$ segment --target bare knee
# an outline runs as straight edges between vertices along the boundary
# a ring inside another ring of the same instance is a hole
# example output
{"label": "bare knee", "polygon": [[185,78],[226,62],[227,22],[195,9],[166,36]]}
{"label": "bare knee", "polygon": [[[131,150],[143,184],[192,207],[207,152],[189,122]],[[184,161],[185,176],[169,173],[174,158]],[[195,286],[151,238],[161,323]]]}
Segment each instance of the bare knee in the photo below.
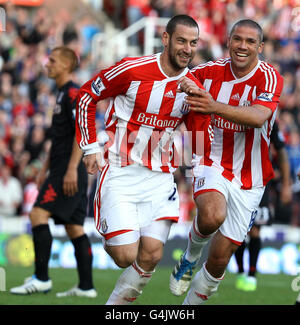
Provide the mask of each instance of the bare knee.
{"label": "bare knee", "polygon": [[148,237],[143,237],[141,241],[141,244],[137,260],[138,264],[142,268],[146,271],[150,271],[154,270],[155,266],[159,263],[162,258],[163,254],[163,243],[160,241],[156,239]]}
{"label": "bare knee", "polygon": [[197,217],[198,223],[198,228],[201,234],[205,235],[209,235],[216,231],[216,230],[221,226],[225,219],[225,215],[221,213],[218,212],[220,211],[210,211],[206,210],[205,212],[201,212],[201,214],[199,213]]}
{"label": "bare knee", "polygon": [[66,224],[65,227],[67,233],[70,239],[74,239],[79,237],[85,234],[84,231],[83,226],[79,225],[71,224]]}
{"label": "bare knee", "polygon": [[151,251],[141,251],[138,257],[138,265],[139,265],[146,271],[152,271],[155,267],[160,261],[162,257],[162,251],[158,249],[159,250]]}
{"label": "bare knee", "polygon": [[[216,231],[220,227],[224,221],[226,216],[226,203],[225,199],[222,194],[218,193],[214,193],[206,196],[204,194],[197,197],[196,201],[198,210],[197,221],[198,228],[201,234],[205,235],[209,235]],[[218,194],[214,196],[213,194]]]}
{"label": "bare knee", "polygon": [[31,223],[32,227],[34,227],[43,224],[47,224],[50,216],[50,212],[41,208],[35,207],[34,207],[30,213],[29,216]]}
{"label": "bare knee", "polygon": [[126,268],[129,266],[136,260],[137,256],[137,248],[135,244],[128,244],[130,245],[110,246],[105,245],[105,249],[110,256],[111,256],[118,267],[122,268]]}

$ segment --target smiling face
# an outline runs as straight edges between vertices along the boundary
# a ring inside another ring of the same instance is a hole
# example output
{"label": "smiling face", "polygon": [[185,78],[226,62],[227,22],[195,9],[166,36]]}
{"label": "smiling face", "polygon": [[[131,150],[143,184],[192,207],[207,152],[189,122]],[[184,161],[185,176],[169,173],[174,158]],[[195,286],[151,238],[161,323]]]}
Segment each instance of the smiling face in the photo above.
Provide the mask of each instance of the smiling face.
{"label": "smiling face", "polygon": [[188,66],[194,57],[197,49],[198,35],[198,29],[195,27],[186,26],[179,23],[171,36],[166,32],[164,33],[163,38],[163,42],[165,46],[165,50],[168,56],[169,65],[173,70],[178,72],[182,70]]}
{"label": "smiling face", "polygon": [[263,42],[261,42],[259,32],[257,29],[250,26],[245,25],[243,26],[236,26],[232,32],[228,41],[228,46],[231,59],[231,63],[232,69],[236,76],[240,78],[248,74],[255,67],[258,62],[258,55],[262,53],[263,47]]}

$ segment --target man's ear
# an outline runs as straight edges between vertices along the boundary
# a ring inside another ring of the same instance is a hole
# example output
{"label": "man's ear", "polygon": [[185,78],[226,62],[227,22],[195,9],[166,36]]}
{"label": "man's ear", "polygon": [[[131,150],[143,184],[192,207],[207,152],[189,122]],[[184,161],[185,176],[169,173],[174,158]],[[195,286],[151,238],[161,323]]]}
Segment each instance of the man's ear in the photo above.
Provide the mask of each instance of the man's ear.
{"label": "man's ear", "polygon": [[228,37],[226,43],[226,47],[229,48],[230,38],[231,37]]}
{"label": "man's ear", "polygon": [[61,60],[61,62],[63,66],[64,69],[70,71],[71,71],[71,64],[68,60],[64,58],[64,59]]}
{"label": "man's ear", "polygon": [[162,35],[162,43],[164,47],[168,46],[170,38],[169,34],[165,31],[164,31]]}
{"label": "man's ear", "polygon": [[261,42],[258,48],[258,53],[261,54],[263,52],[264,42]]}

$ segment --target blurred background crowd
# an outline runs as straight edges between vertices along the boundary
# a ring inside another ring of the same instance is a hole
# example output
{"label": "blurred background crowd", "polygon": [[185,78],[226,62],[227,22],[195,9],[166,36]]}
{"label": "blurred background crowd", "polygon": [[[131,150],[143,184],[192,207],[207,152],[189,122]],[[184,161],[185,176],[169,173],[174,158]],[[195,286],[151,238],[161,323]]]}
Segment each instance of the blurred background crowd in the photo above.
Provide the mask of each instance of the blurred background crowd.
{"label": "blurred background crowd", "polygon": [[[227,32],[235,21],[245,17],[253,19],[260,23],[264,30],[265,43],[263,59],[275,66],[284,77],[285,82],[277,117],[279,127],[284,137],[291,167],[291,184],[294,194],[293,202],[285,207],[281,204],[278,194],[280,190],[280,175],[272,182],[275,222],[300,226],[300,185],[296,175],[300,167],[300,1],[294,0],[157,0],[111,0],[59,1],[55,0],[33,1],[41,4],[33,6],[30,1],[0,1],[0,5],[6,10],[6,29],[0,33],[0,215],[28,215],[37,194],[37,190],[34,180],[49,149],[48,130],[51,124],[52,113],[55,103],[54,82],[47,78],[44,67],[51,49],[63,44],[73,48],[80,58],[80,66],[74,75],[75,81],[81,85],[105,65],[91,55],[94,35],[104,33],[106,23],[119,30],[123,30],[143,17],[171,17],[176,14],[190,14],[199,24],[201,37],[197,55],[192,65],[227,56],[226,47]],[[190,184],[179,170],[176,175],[181,199],[181,221],[190,220],[194,213],[195,208],[192,200]],[[99,102],[97,113],[97,121],[99,130],[103,129],[103,118],[107,103]],[[134,45],[141,48],[144,40],[142,35],[137,34],[129,40]],[[102,51],[107,51],[103,46]]]}

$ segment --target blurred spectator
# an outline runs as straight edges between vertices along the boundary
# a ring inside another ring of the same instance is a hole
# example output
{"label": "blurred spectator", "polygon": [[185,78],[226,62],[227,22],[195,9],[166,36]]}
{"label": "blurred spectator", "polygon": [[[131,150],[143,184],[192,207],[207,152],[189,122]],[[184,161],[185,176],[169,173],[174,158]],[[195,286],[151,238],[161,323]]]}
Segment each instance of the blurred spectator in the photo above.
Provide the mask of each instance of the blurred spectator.
{"label": "blurred spectator", "polygon": [[34,109],[32,104],[28,97],[23,95],[18,95],[16,99],[15,105],[13,106],[12,113],[12,117],[14,118],[19,115],[23,115],[27,117],[31,117],[34,113]]}
{"label": "blurred spectator", "polygon": [[9,149],[9,147],[7,143],[2,139],[0,137],[0,162],[3,161],[3,163],[13,168],[14,164],[13,156],[12,155]]}
{"label": "blurred spectator", "polygon": [[[129,26],[133,24],[142,18],[149,15],[150,11],[151,11],[150,0],[126,0],[126,14],[127,22]],[[140,34],[136,33],[130,38],[130,44],[134,46],[138,46],[139,44],[139,35]]]}
{"label": "blurred spectator", "polygon": [[174,15],[183,14],[187,14],[186,4],[186,0],[174,0]]}
{"label": "blurred spectator", "polygon": [[291,171],[291,176],[293,180],[294,203],[292,216],[291,217],[291,223],[296,226],[300,226],[300,207],[299,203],[300,195],[300,182],[297,175],[299,174],[300,170],[300,137],[299,130],[294,130],[290,132],[289,143],[287,146],[287,150],[288,152]]}
{"label": "blurred spectator", "polygon": [[3,164],[1,167],[0,182],[0,216],[15,216],[22,201],[22,189],[20,181],[16,178],[12,176],[11,172],[11,168],[7,165]]}
{"label": "blurred spectator", "polygon": [[29,162],[31,162],[34,160],[38,159],[43,149],[45,140],[45,130],[40,126],[34,126],[27,138],[25,145],[25,150],[29,152],[30,156],[30,158]]}
{"label": "blurred spectator", "polygon": [[79,34],[79,36],[81,39],[81,43],[82,49],[81,54],[84,58],[85,57],[89,55],[91,50],[91,45],[93,37],[93,36],[101,31],[100,27],[97,24],[89,15],[85,15],[80,21],[77,25],[77,29]]}
{"label": "blurred spectator", "polygon": [[35,181],[36,178],[38,173],[42,167],[42,163],[38,160],[34,160],[31,164],[26,167],[24,171],[24,177],[26,181],[26,184],[24,188],[24,192],[22,205],[21,214],[27,216],[28,216],[33,206],[38,195],[38,189],[37,185]]}
{"label": "blurred spectator", "polygon": [[0,108],[0,139],[2,139],[8,145],[11,139],[11,131],[9,118],[9,114],[4,110],[1,110]]}
{"label": "blurred spectator", "polygon": [[156,11],[159,17],[172,17],[174,14],[173,0],[152,0],[151,3],[152,8]]}
{"label": "blurred spectator", "polygon": [[291,171],[291,175],[294,182],[297,180],[297,174],[299,173],[300,169],[300,136],[299,131],[295,130],[290,132],[289,143],[287,146],[287,149],[289,157],[290,167]]}

